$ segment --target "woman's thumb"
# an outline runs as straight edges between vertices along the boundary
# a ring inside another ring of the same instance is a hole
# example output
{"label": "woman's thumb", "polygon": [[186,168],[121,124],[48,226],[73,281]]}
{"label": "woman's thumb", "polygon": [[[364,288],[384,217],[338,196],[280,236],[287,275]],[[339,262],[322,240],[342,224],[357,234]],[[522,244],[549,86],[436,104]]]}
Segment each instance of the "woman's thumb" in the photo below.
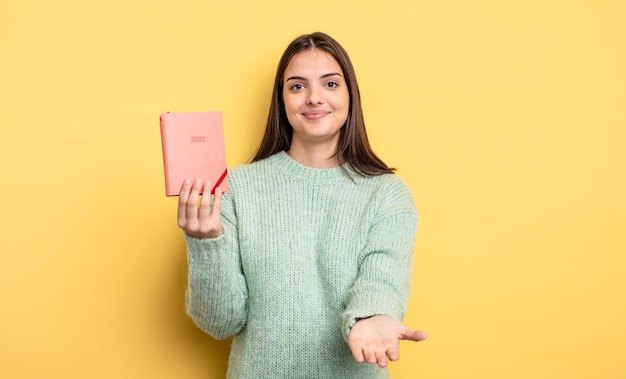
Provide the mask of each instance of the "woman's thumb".
{"label": "woman's thumb", "polygon": [[422,331],[419,331],[413,330],[407,327],[405,331],[401,335],[400,339],[405,340],[415,341],[416,342],[425,340],[428,337],[426,333]]}

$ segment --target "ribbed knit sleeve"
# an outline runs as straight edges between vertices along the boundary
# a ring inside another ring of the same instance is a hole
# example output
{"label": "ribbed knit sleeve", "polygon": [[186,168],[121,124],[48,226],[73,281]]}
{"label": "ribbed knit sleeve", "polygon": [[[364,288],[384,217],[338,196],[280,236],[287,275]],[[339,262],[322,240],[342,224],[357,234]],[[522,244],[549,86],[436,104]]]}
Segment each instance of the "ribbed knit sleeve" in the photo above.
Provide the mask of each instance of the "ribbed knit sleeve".
{"label": "ribbed knit sleeve", "polygon": [[188,261],[189,269],[188,286],[186,296],[187,312],[201,329],[218,339],[226,338],[239,332],[245,326],[248,312],[246,282],[242,271],[238,247],[237,228],[234,217],[234,210],[231,195],[227,192],[222,199],[222,215],[223,233],[220,237],[211,239],[198,239],[186,235]]}
{"label": "ribbed knit sleeve", "polygon": [[347,295],[345,311],[343,315],[343,335],[346,342],[351,328],[358,319],[378,315],[387,315],[401,321],[404,316],[410,291],[413,248],[417,224],[417,216],[412,196],[406,185],[396,177],[391,177],[377,193],[376,214],[369,229],[366,244],[359,257],[359,266],[357,278]]}

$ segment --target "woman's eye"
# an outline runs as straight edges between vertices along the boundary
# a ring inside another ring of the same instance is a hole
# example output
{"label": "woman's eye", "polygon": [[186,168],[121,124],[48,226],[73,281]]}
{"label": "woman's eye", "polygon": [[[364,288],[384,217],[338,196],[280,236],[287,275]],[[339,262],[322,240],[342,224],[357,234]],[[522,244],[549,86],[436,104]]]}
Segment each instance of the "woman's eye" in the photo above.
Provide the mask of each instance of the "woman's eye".
{"label": "woman's eye", "polygon": [[340,85],[336,82],[332,81],[331,82],[327,82],[326,85],[327,87],[334,88],[338,87]]}
{"label": "woman's eye", "polygon": [[297,84],[293,84],[290,88],[292,90],[296,91],[300,90],[304,88],[304,85],[300,83],[295,83]]}

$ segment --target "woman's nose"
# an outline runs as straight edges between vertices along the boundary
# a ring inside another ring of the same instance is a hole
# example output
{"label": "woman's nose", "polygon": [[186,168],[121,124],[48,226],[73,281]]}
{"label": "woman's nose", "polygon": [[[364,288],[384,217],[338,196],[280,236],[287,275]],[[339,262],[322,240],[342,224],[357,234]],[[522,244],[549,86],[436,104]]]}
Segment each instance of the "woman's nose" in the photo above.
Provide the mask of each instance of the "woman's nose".
{"label": "woman's nose", "polygon": [[322,90],[317,86],[310,86],[309,89],[307,100],[307,104],[312,104],[310,105],[317,104],[322,104],[323,102],[322,97],[320,91]]}

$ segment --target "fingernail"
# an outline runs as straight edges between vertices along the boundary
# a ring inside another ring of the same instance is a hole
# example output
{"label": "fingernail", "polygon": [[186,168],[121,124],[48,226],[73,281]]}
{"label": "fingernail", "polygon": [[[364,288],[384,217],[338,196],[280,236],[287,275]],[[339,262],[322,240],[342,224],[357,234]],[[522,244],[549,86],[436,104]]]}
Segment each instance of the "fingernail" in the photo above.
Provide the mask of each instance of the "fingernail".
{"label": "fingernail", "polygon": [[184,183],[186,184],[184,185],[189,185],[191,182],[191,180],[187,178],[188,179],[185,179]]}
{"label": "fingernail", "polygon": [[197,180],[196,178],[196,184],[199,185],[200,185],[202,181],[201,180],[199,177]]}

